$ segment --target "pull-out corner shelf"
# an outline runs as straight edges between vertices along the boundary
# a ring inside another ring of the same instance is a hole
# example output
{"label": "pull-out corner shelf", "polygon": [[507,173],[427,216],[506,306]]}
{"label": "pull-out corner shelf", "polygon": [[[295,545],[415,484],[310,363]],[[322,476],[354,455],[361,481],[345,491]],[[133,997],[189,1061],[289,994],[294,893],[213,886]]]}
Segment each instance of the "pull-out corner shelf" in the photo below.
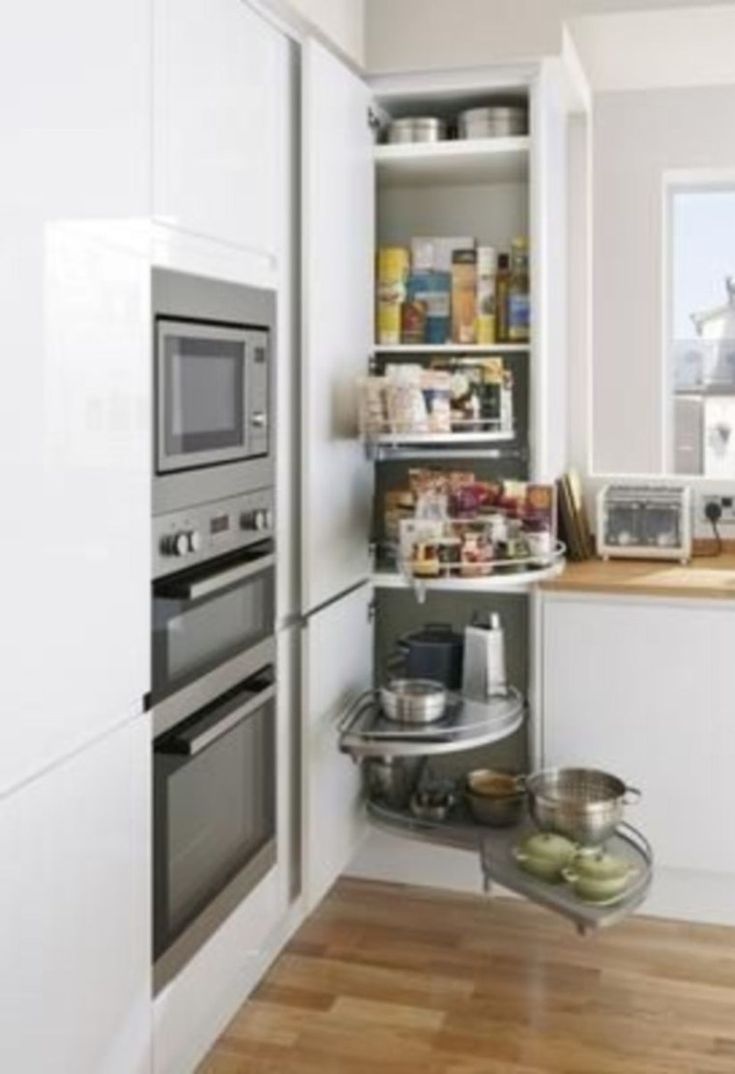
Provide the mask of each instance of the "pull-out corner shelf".
{"label": "pull-out corner shelf", "polygon": [[358,760],[365,758],[426,757],[462,751],[500,741],[512,734],[522,725],[525,715],[525,707],[522,695],[514,688],[510,688],[507,695],[483,702],[466,699],[456,696],[450,700],[447,713],[440,721],[422,725],[400,724],[388,719],[381,714],[378,691],[368,691],[357,698],[342,720],[340,727],[340,749]]}
{"label": "pull-out corner shelf", "polygon": [[367,804],[368,815],[374,825],[391,833],[438,845],[475,852],[479,855],[484,890],[489,893],[493,882],[569,919],[581,934],[617,924],[634,912],[644,901],[651,885],[653,872],[653,855],[651,847],[643,835],[628,824],[620,824],[616,833],[606,844],[606,851],[630,862],[636,871],[635,879],[619,899],[608,903],[595,903],[581,900],[567,883],[551,883],[532,876],[523,870],[512,855],[513,848],[530,833],[537,830],[528,817],[512,828],[492,828],[475,823],[460,807],[456,808],[447,820],[434,822],[416,818],[410,811],[395,809],[372,799]]}

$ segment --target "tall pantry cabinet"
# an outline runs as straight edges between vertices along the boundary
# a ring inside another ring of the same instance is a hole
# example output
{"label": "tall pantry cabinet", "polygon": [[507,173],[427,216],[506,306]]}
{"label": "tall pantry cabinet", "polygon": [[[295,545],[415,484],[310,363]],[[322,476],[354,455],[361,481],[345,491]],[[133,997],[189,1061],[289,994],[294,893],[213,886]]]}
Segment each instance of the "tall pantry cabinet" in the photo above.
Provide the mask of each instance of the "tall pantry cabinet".
{"label": "tall pantry cabinet", "polygon": [[[326,579],[337,573],[342,585],[350,584],[353,617],[325,609],[316,644],[305,644],[304,710],[304,842],[307,903],[313,905],[354,855],[367,832],[359,810],[362,794],[359,768],[339,750],[339,725],[351,698],[382,678],[384,653],[402,625],[450,616],[467,622],[473,611],[500,602],[514,626],[515,660],[533,720],[535,687],[530,669],[534,639],[532,582],[502,587],[491,578],[436,585],[422,610],[402,577],[375,571],[368,558],[369,543],[379,525],[379,498],[410,460],[391,459],[377,467],[368,460],[356,433],[357,381],[380,361],[424,361],[436,353],[502,354],[512,366],[518,385],[517,435],[509,459],[489,451],[482,460],[467,452],[453,464],[458,468],[479,466],[487,474],[542,481],[555,478],[565,465],[566,184],[565,173],[567,98],[564,70],[553,60],[523,69],[490,69],[382,78],[368,84],[311,40],[305,46],[303,68],[303,278],[304,350],[302,358],[302,505],[306,537],[302,566],[305,592],[328,593]],[[532,320],[531,345],[472,347],[376,347],[374,331],[374,261],[377,245],[407,245],[413,235],[468,235],[503,250],[517,233],[531,236]],[[389,146],[376,144],[376,119],[409,114],[450,114],[500,94],[528,101],[530,134],[522,138]],[[516,764],[529,754],[525,736],[514,745]],[[336,850],[325,857],[325,842]]]}
{"label": "tall pantry cabinet", "polygon": [[4,342],[0,394],[0,466],[5,518],[0,539],[3,567],[2,682],[0,689],[0,855],[4,864],[0,914],[0,1069],[38,1074],[149,1074],[151,1057],[149,803],[150,731],[142,700],[149,688],[150,346],[150,267],[149,246],[151,143],[150,9],[148,0],[106,5],[89,0],[19,4],[6,11],[0,43],[0,143],[4,149],[0,185],[0,296]]}

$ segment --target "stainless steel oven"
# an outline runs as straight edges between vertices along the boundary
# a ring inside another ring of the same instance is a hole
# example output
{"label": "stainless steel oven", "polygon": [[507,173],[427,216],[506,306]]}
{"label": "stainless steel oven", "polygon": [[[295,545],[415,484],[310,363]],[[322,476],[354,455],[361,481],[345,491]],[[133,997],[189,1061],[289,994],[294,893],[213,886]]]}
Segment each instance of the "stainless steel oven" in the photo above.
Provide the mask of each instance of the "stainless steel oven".
{"label": "stainless steel oven", "polygon": [[152,697],[156,735],[160,734],[246,677],[265,661],[271,648],[275,619],[275,551],[272,489],[253,493],[154,518],[152,605]]}
{"label": "stainless steel oven", "polygon": [[270,663],[155,740],[153,755],[154,787],[153,819],[154,837],[154,984],[157,991],[171,978],[276,862],[275,671]]}
{"label": "stainless steel oven", "polygon": [[158,269],[153,273],[155,439],[154,514],[270,485],[273,480],[273,422],[275,331],[275,298],[269,291]]}

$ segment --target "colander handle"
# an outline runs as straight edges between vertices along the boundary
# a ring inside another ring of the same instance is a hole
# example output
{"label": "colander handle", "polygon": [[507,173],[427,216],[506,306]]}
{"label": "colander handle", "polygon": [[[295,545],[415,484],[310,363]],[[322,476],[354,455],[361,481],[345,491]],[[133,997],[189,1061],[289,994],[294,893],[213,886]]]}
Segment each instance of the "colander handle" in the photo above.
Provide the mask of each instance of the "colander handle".
{"label": "colander handle", "polygon": [[623,798],[624,805],[629,806],[635,805],[639,803],[642,797],[642,793],[638,788],[627,786]]}

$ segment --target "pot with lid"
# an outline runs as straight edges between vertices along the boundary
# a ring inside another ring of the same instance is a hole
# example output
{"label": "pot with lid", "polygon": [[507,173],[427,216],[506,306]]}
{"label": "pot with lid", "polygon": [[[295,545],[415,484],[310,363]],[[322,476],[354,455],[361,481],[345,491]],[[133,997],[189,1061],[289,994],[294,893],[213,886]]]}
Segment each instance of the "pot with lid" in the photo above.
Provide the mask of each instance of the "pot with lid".
{"label": "pot with lid", "polygon": [[429,623],[420,629],[403,636],[397,643],[397,650],[389,659],[388,664],[391,671],[399,671],[407,678],[436,680],[450,690],[460,690],[462,685],[464,646],[464,636],[445,623]]}
{"label": "pot with lid", "polygon": [[395,119],[389,124],[387,132],[387,140],[388,144],[425,143],[441,141],[447,139],[447,124],[442,118],[431,116],[417,116]]}
{"label": "pot with lid", "polygon": [[467,139],[517,136],[526,134],[528,129],[527,108],[518,104],[494,104],[489,106],[471,108],[461,112],[458,118],[458,138]]}

